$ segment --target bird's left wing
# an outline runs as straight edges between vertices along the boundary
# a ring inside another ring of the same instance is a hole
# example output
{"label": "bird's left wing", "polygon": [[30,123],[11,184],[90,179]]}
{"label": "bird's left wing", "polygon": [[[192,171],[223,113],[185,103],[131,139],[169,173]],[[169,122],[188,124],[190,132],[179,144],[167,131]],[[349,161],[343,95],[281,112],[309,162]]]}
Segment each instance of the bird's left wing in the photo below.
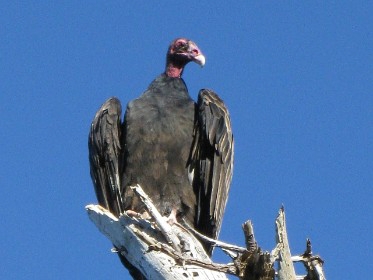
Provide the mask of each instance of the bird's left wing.
{"label": "bird's left wing", "polygon": [[119,176],[120,172],[119,159],[121,151],[120,141],[121,131],[121,106],[120,101],[116,98],[110,98],[103,104],[96,114],[91,125],[88,143],[89,151],[90,171],[96,194],[99,204],[107,209],[112,213],[117,216],[122,212],[122,198],[120,192],[120,181]]}
{"label": "bird's left wing", "polygon": [[199,94],[196,115],[197,119],[195,129],[195,141],[192,149],[191,164],[193,168],[194,188],[197,195],[197,207],[196,228],[204,234],[216,239],[221,229],[222,220],[228,197],[232,175],[234,148],[233,137],[230,119],[228,111],[222,100],[213,91],[206,89],[202,89]]}

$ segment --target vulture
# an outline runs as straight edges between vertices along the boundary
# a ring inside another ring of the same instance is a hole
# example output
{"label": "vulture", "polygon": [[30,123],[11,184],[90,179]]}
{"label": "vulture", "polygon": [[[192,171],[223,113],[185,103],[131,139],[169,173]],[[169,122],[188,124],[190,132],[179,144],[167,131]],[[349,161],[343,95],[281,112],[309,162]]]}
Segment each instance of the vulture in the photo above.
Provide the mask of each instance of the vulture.
{"label": "vulture", "polygon": [[[203,66],[205,62],[205,58],[198,46],[191,40],[184,38],[178,38],[171,43],[167,51],[165,71],[153,80],[145,92],[139,97],[129,102],[122,122],[121,117],[122,111],[120,101],[114,97],[107,100],[97,112],[91,125],[88,144],[89,150],[90,172],[99,204],[117,216],[124,212],[144,213],[146,210],[143,204],[134,194],[130,187],[139,184],[151,199],[162,215],[172,217],[180,222],[185,221],[206,236],[216,239],[219,233],[231,183],[233,162],[233,137],[228,110],[217,94],[208,88],[200,90],[197,103],[193,101],[188,92],[186,84],[181,77],[185,66],[191,61]],[[134,279],[142,279],[138,271],[129,269]],[[211,254],[211,245],[204,244],[206,251]],[[122,262],[128,267],[126,260],[121,257]]]}

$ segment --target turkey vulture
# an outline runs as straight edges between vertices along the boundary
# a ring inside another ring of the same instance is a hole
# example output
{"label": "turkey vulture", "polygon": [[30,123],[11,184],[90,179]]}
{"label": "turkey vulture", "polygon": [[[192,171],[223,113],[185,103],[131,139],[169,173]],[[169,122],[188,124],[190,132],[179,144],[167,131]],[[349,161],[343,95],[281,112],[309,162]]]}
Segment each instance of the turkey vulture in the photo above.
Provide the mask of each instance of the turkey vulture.
{"label": "turkey vulture", "polygon": [[[181,76],[186,64],[192,61],[204,66],[205,58],[195,43],[185,38],[178,38],[171,43],[167,52],[165,72],[156,78],[140,97],[128,103],[123,122],[121,120],[121,104],[117,98],[111,98],[105,102],[95,115],[89,135],[89,155],[91,175],[99,204],[118,216],[125,211],[131,210],[141,214],[145,210],[144,206],[128,187],[139,184],[150,197],[162,215],[172,215],[179,220],[183,218],[198,231],[212,238],[218,237],[226,204],[232,176],[233,154],[233,136],[228,112],[222,100],[213,91],[206,89],[200,90],[197,104],[192,100]],[[206,251],[211,253],[210,244],[204,244]]]}

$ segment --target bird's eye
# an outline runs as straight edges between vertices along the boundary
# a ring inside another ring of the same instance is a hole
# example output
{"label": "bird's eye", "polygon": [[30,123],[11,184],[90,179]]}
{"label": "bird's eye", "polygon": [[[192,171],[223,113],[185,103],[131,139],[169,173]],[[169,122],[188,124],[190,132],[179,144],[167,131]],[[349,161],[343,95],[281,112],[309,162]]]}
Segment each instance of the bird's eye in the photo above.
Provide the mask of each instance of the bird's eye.
{"label": "bird's eye", "polygon": [[187,47],[187,43],[183,41],[178,41],[175,45],[176,49],[181,50],[185,50]]}
{"label": "bird's eye", "polygon": [[170,54],[182,54],[188,52],[189,46],[189,45],[188,41],[182,40],[176,40],[172,45],[170,50]]}

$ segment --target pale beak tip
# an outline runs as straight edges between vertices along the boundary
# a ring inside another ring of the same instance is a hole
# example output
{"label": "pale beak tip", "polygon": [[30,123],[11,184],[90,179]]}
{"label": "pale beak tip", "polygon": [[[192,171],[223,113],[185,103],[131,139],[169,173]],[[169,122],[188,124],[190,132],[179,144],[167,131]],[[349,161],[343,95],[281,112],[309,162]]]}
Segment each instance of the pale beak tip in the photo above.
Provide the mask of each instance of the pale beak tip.
{"label": "pale beak tip", "polygon": [[205,65],[206,59],[204,55],[200,54],[196,56],[194,60],[196,60],[194,61],[202,67]]}

